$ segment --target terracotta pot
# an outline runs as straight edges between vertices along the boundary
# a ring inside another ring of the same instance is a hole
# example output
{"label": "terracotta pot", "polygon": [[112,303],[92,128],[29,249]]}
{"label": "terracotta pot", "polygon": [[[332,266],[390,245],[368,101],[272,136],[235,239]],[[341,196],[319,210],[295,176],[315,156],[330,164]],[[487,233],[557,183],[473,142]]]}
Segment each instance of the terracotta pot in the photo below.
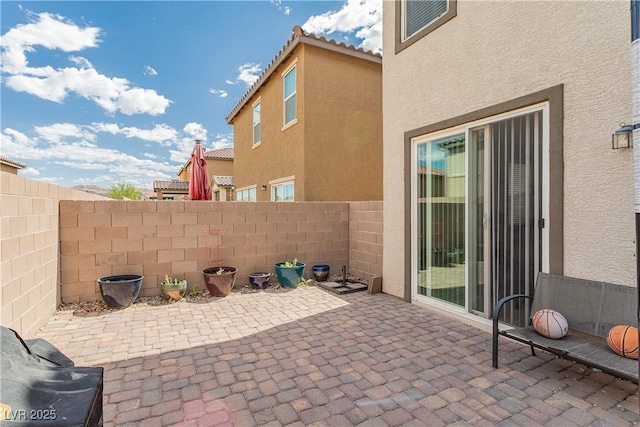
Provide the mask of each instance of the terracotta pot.
{"label": "terracotta pot", "polygon": [[205,284],[211,295],[221,297],[228,295],[234,287],[236,279],[237,269],[233,267],[224,267],[212,267],[204,269],[203,273]]}

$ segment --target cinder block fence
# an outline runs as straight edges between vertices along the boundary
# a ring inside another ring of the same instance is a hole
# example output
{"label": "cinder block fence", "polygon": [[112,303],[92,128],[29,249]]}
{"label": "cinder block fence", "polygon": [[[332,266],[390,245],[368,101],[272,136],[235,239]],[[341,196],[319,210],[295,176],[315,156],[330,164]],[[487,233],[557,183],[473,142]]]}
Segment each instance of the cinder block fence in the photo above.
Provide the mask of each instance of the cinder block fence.
{"label": "cinder block fence", "polygon": [[122,274],[143,274],[142,296],[160,295],[159,285],[165,274],[187,280],[191,287],[197,283],[203,289],[202,269],[220,264],[238,268],[237,285],[248,283],[248,274],[257,271],[273,272],[273,265],[278,262],[296,259],[307,264],[306,275],[311,277],[311,266],[315,264],[329,264],[334,271],[349,262],[349,203],[206,202],[196,201],[60,201],[60,214],[61,298],[63,302],[93,301],[101,298],[96,281],[99,277]]}
{"label": "cinder block fence", "polygon": [[[30,338],[47,320],[59,303],[96,301],[101,299],[96,281],[100,277],[122,274],[140,274],[144,276],[142,296],[160,295],[159,284],[166,274],[188,281],[191,287],[197,284],[204,289],[202,270],[218,263],[238,268],[237,285],[247,284],[249,272],[260,271],[274,272],[274,263],[296,259],[306,263],[305,277],[311,277],[311,267],[316,264],[329,264],[333,273],[338,274],[345,264],[351,273],[365,279],[382,274],[382,202],[305,202],[285,203],[263,202],[140,201],[118,201],[31,180],[3,172],[1,177],[0,208],[0,270],[2,279],[0,296],[1,324],[15,329]],[[218,240],[217,233],[222,233],[222,241]]]}

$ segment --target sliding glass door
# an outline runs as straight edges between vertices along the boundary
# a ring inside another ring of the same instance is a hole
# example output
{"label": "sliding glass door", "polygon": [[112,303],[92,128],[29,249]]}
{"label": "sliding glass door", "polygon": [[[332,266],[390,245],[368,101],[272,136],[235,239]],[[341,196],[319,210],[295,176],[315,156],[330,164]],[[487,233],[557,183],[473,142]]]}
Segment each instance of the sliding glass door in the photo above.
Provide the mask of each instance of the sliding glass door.
{"label": "sliding glass door", "polygon": [[437,139],[420,144],[417,148],[418,168],[417,202],[418,210],[417,219],[418,229],[419,263],[417,293],[440,300],[463,308],[465,303],[465,184],[466,180],[465,165],[465,134],[457,134],[449,137]]}
{"label": "sliding glass door", "polygon": [[[533,289],[536,273],[540,268],[542,214],[541,216],[541,184],[542,110],[531,112],[463,128],[449,136],[423,140],[417,144],[416,157],[417,164],[416,207],[417,247],[416,296],[462,308],[467,312],[486,318],[490,318],[492,308],[501,297],[516,293],[528,293]],[[528,305],[513,304],[505,308],[502,321],[514,325],[523,324],[528,317]]]}

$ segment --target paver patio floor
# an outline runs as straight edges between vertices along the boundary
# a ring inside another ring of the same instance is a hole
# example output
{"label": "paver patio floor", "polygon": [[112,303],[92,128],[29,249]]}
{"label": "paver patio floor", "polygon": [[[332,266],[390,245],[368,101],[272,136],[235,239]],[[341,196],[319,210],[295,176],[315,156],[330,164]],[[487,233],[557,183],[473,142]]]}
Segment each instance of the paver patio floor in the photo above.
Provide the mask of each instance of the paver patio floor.
{"label": "paver patio floor", "polygon": [[104,421],[106,426],[139,425],[143,426],[188,425],[222,426],[285,425],[343,426],[536,425],[632,425],[639,420],[637,385],[542,352],[532,357],[529,348],[508,340],[501,341],[500,370],[491,368],[491,334],[385,294],[370,295],[363,292],[339,296],[312,286],[279,293],[268,292],[232,295],[204,303],[187,302],[158,306],[134,306],[123,310],[81,315],[63,314],[53,316],[37,336],[53,343],[79,366],[104,366]]}

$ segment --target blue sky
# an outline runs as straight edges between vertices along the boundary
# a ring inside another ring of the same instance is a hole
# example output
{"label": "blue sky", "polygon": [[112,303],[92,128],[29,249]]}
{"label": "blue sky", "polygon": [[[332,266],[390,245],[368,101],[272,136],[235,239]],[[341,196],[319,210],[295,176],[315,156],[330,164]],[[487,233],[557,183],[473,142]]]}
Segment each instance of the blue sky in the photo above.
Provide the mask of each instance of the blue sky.
{"label": "blue sky", "polygon": [[119,182],[129,182],[141,188],[152,188],[154,180],[175,179],[180,166],[188,159],[195,138],[202,139],[204,148],[213,149],[232,145],[233,129],[224,119],[289,38],[295,25],[302,25],[306,31],[378,52],[382,49],[382,0],[312,1],[262,0],[258,1],[138,1],[0,2],[1,26],[0,47],[0,154],[28,165],[18,173],[25,177],[69,187],[80,184],[107,187]]}

